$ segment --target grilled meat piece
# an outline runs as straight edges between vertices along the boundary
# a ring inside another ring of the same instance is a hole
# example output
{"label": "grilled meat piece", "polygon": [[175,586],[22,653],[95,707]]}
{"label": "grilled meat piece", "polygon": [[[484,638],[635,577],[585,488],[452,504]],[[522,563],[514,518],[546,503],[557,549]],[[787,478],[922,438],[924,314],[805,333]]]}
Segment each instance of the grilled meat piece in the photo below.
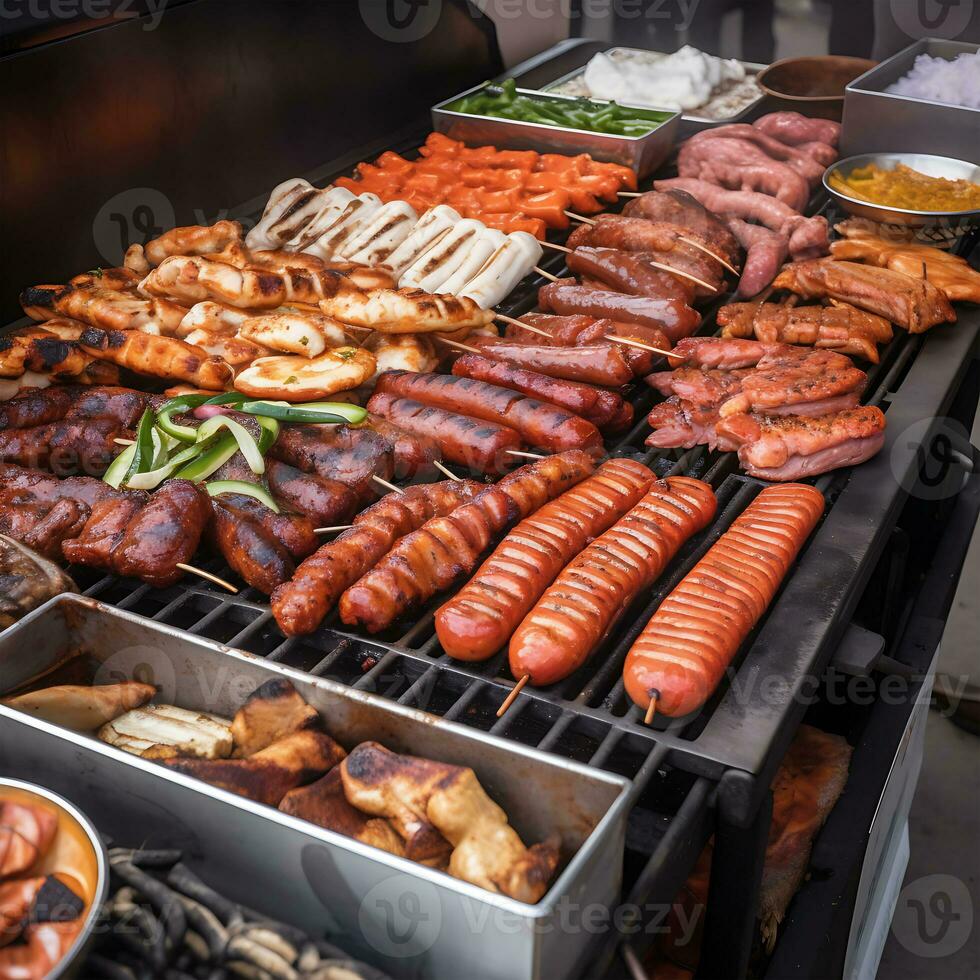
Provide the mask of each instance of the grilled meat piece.
{"label": "grilled meat piece", "polygon": [[0,404],[0,430],[26,428],[51,423],[64,418],[74,402],[78,388],[66,386],[54,386],[47,388],[27,388],[10,399]]}
{"label": "grilled meat piece", "polygon": [[221,251],[233,243],[242,242],[243,236],[243,226],[237,221],[221,220],[210,226],[199,225],[174,228],[149,242],[143,247],[143,253],[149,265],[158,266],[172,255],[203,255]]}
{"label": "grilled meat piece", "polygon": [[81,502],[69,499],[62,499],[49,506],[44,504],[44,512],[38,511],[37,518],[20,539],[24,545],[37,551],[43,556],[54,560],[61,556],[63,543],[79,534],[91,515],[88,506]]}
{"label": "grilled meat piece", "polygon": [[115,419],[123,428],[133,428],[147,406],[154,402],[155,397],[129,388],[102,386],[59,385],[41,389],[28,389],[0,405],[0,429],[25,428],[52,423],[66,418],[79,419]]}
{"label": "grilled meat piece", "polygon": [[380,631],[413,605],[427,600],[473,569],[479,557],[496,535],[512,522],[526,516],[589,475],[594,467],[590,454],[576,450],[552,456],[520,468],[444,516],[434,517],[417,530],[402,537],[381,561],[340,597],[340,617],[348,625],[362,624],[371,633]]}
{"label": "grilled meat piece", "polygon": [[165,760],[163,765],[249,799],[277,807],[288,791],[318,779],[344,759],[346,753],[336,742],[323,732],[302,730],[280,739],[246,759],[197,759],[173,758]]}
{"label": "grilled meat piece", "polygon": [[0,494],[25,494],[30,499],[43,502],[53,502],[63,499],[75,499],[90,506],[107,497],[122,498],[132,492],[116,490],[101,480],[90,477],[73,477],[60,479],[45,472],[9,464],[0,463]]}
{"label": "grilled meat piece", "polygon": [[715,427],[720,447],[727,450],[737,449],[741,466],[750,475],[767,480],[784,481],[810,477],[844,466],[855,465],[872,457],[882,448],[885,434],[885,415],[876,407],[865,406],[815,418],[793,416],[734,415],[720,421]]}
{"label": "grilled meat piece", "polygon": [[754,338],[766,343],[782,343],[812,346],[860,357],[872,363],[878,363],[877,343],[891,340],[892,328],[886,319],[845,304],[834,306],[787,307],[779,304],[738,303],[722,307],[717,313],[717,321],[723,328],[722,337]]}
{"label": "grilled meat piece", "polygon": [[394,475],[396,480],[409,479],[432,474],[435,470],[433,462],[440,459],[439,445],[435,438],[411,432],[393,423],[380,415],[370,414],[363,422],[359,423],[358,428],[372,430],[391,444],[394,455]]}
{"label": "grilled meat piece", "polygon": [[388,819],[376,817],[369,817],[348,802],[344,790],[340,767],[337,766],[317,781],[307,786],[292,790],[286,794],[279,805],[281,811],[399,856],[405,856],[405,846]]}
{"label": "grilled meat piece", "polygon": [[286,548],[260,523],[234,505],[245,498],[241,494],[222,494],[212,498],[213,519],[208,528],[210,537],[232,570],[249,585],[267,595],[292,576],[296,567]]}
{"label": "grilled meat piece", "polygon": [[956,315],[946,295],[928,280],[909,276],[892,270],[832,259],[821,259],[794,263],[784,268],[773,284],[776,288],[787,289],[807,299],[827,297],[843,301],[883,317],[913,333],[921,333],[940,323],[956,321]]}
{"label": "grilled meat piece", "polygon": [[210,499],[203,489],[187,480],[168,480],[153,494],[148,504],[137,513],[128,524],[125,535],[112,553],[114,571],[124,577],[137,577],[160,589],[172,585],[184,574],[176,564],[189,562],[196,550],[205,527],[212,514]]}
{"label": "grilled meat piece", "polygon": [[[0,629],[7,627],[51,598],[62,593],[77,591],[77,587],[70,577],[45,557],[35,552],[17,540],[0,533]],[[0,507],[0,526],[3,521],[3,511]]]}
{"label": "grilled meat piece", "polygon": [[349,285],[320,301],[320,309],[329,316],[356,326],[369,327],[386,334],[420,333],[438,331],[453,331],[466,327],[477,328],[491,323],[494,317],[493,310],[484,310],[472,299],[443,294],[435,295],[413,288],[361,290]]}
{"label": "grilled meat piece", "polygon": [[778,273],[789,253],[789,241],[788,236],[760,225],[748,223],[734,216],[729,216],[726,223],[747,252],[736,295],[743,297],[752,297],[763,291],[772,281]]}
{"label": "grilled meat piece", "polygon": [[90,515],[79,535],[63,542],[61,551],[67,561],[88,567],[109,570],[113,569],[113,553],[125,536],[130,522],[147,503],[149,495],[143,492],[131,491],[124,497],[107,497],[97,502],[92,506]]}
{"label": "grilled meat piece", "polygon": [[272,597],[272,610],[281,629],[288,635],[300,635],[313,632],[344,591],[372,568],[401,538],[420,527],[431,518],[448,514],[459,505],[474,498],[484,487],[476,481],[445,481],[437,484],[424,484],[407,488],[403,494],[389,494],[356,517],[354,526],[323,546],[299,567],[292,581],[276,589]]}
{"label": "grilled meat piece", "polygon": [[131,433],[112,418],[92,420],[63,420],[45,425],[22,429],[9,429],[0,431],[0,461],[30,468],[43,468],[62,476],[78,473],[102,475],[123,448],[114,441],[118,438],[131,437]]}
{"label": "grilled meat piece", "polygon": [[308,473],[275,459],[268,459],[266,463],[266,476],[273,495],[299,513],[306,515],[316,527],[336,526],[348,522],[357,510],[359,498],[354,489],[338,480],[320,476],[314,473]]}
{"label": "grilled meat piece", "polygon": [[390,442],[376,432],[346,425],[331,428],[312,425],[292,425],[283,427],[269,454],[275,458],[308,473],[314,473],[326,479],[336,480],[352,488],[360,500],[370,500],[378,495],[373,477],[390,480],[394,473],[394,450]]}
{"label": "grilled meat piece", "polygon": [[741,391],[743,380],[752,374],[751,369],[739,369],[728,371],[681,366],[673,371],[658,372],[647,376],[646,380],[649,385],[665,395],[675,395],[687,400],[705,404],[712,403],[719,405],[727,399]]}
{"label": "grilled meat piece", "polygon": [[689,449],[702,444],[713,450],[716,442],[714,428],[719,418],[717,401],[701,404],[671,395],[666,401],[654,406],[647,419],[648,423],[654,430],[645,440],[646,445],[658,448],[680,448]]}
{"label": "grilled meat piece", "polygon": [[303,699],[290,681],[284,678],[277,678],[265,682],[252,692],[236,713],[231,724],[235,758],[247,758],[266,748],[280,739],[299,731],[320,729],[322,725],[319,713]]}

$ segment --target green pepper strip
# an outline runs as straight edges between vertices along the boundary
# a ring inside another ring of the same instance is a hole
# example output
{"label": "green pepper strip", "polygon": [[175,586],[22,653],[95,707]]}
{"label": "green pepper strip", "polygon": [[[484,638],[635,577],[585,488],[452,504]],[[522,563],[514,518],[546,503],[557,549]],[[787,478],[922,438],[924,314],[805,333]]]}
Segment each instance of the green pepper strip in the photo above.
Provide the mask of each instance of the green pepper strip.
{"label": "green pepper strip", "polygon": [[139,490],[152,490],[168,479],[179,469],[195,460],[208,450],[208,443],[190,445],[171,458],[167,462],[155,469],[144,473],[131,475],[127,483],[128,488]]}
{"label": "green pepper strip", "polygon": [[264,487],[258,484],[249,483],[244,481],[226,480],[222,481],[214,481],[206,484],[205,489],[212,497],[225,493],[235,493],[249,496],[259,501],[276,513],[280,513],[277,503]]}
{"label": "green pepper strip", "polygon": [[136,444],[134,443],[125,448],[112,462],[103,476],[103,481],[118,490],[129,473],[136,451]]}
{"label": "green pepper strip", "polygon": [[228,434],[219,439],[215,444],[174,474],[174,478],[200,482],[210,476],[228,461],[238,450],[238,444],[233,435]]}

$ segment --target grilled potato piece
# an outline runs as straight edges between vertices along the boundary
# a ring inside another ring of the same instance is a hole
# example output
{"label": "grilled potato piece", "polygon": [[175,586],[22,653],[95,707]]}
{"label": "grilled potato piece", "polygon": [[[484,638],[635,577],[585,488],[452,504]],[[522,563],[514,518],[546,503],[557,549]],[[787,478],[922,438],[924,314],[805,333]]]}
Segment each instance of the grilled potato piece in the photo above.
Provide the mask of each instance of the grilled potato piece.
{"label": "grilled potato piece", "polygon": [[342,325],[335,320],[321,313],[306,313],[283,308],[283,310],[264,315],[250,317],[243,321],[239,329],[239,336],[276,351],[295,354],[308,359],[316,358],[329,348],[345,346],[347,341]]}
{"label": "grilled potato piece", "polygon": [[170,705],[151,705],[130,711],[102,726],[97,735],[101,740],[144,758],[159,759],[182,757],[213,759],[227,758],[232,753],[233,741],[229,720],[213,714],[186,710]]}
{"label": "grilled potato piece", "polygon": [[285,356],[260,358],[239,374],[235,381],[235,389],[256,398],[272,398],[293,402],[303,402],[324,398],[335,393],[356,388],[373,375],[376,365],[375,356],[364,349],[347,346],[330,350],[311,360],[296,356]]}

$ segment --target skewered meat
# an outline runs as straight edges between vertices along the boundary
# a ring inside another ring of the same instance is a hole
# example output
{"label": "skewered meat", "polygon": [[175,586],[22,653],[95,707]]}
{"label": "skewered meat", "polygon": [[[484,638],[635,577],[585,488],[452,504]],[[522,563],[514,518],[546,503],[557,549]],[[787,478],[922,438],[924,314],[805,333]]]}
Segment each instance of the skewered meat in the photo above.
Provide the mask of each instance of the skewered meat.
{"label": "skewered meat", "polygon": [[654,431],[644,440],[646,445],[658,448],[680,448],[689,449],[699,445],[707,445],[709,449],[714,449],[716,441],[714,428],[718,418],[718,402],[699,403],[673,396],[652,408],[647,420]]}
{"label": "skewered meat", "polygon": [[754,121],[753,126],[765,134],[791,146],[797,146],[818,141],[833,147],[837,147],[842,125],[833,121],[808,117],[796,112],[780,111],[767,114]]}
{"label": "skewered meat", "polygon": [[[20,377],[26,372],[38,373],[59,381],[71,381],[84,375],[94,360],[92,356],[82,350],[76,340],[62,338],[48,329],[47,322],[43,328],[22,329],[0,338],[0,377]],[[83,328],[79,325],[78,337]]]}
{"label": "skewered meat", "polygon": [[375,372],[376,360],[373,354],[362,348],[346,346],[328,350],[312,359],[294,355],[261,357],[236,376],[234,383],[237,390],[257,398],[269,398],[294,402],[303,402],[324,398],[335,393],[354,389],[366,382]]}
{"label": "skewered meat", "polygon": [[471,338],[470,345],[478,349],[481,354],[560,379],[613,387],[618,387],[628,383],[634,378],[634,370],[628,359],[623,346],[609,342],[573,347],[555,347],[484,338]]}
{"label": "skewered meat", "polygon": [[623,676],[627,693],[634,702],[645,710],[655,698],[657,711],[671,717],[685,715],[700,707],[712,693],[747,635],[767,609],[787,572],[826,507],[822,493],[805,484],[765,488],[659,607],[627,655]]}
{"label": "skewered meat", "polygon": [[861,223],[846,221],[834,227],[847,237],[831,243],[831,254],[835,259],[864,262],[917,278],[925,277],[952,301],[961,300],[980,304],[980,273],[972,268],[964,258],[932,247],[919,244],[889,241],[870,232]]}
{"label": "skewered meat", "polygon": [[79,338],[80,345],[95,357],[108,360],[120,366],[144,375],[168,378],[186,382],[200,388],[217,391],[223,390],[232,381],[233,370],[217,357],[204,355],[201,350],[175,338],[153,336],[136,330],[106,330],[88,327]]}
{"label": "skewered meat", "polygon": [[700,323],[700,315],[684,302],[676,299],[623,294],[609,290],[593,289],[579,285],[573,280],[561,280],[541,287],[539,291],[539,304],[544,310],[563,315],[585,315],[597,318],[607,318],[617,322],[633,323],[663,331],[672,342],[694,333]]}
{"label": "skewered meat", "polygon": [[393,447],[389,441],[373,431],[344,425],[329,427],[291,425],[283,428],[269,453],[275,458],[308,473],[314,473],[326,479],[336,480],[352,488],[360,500],[375,498],[373,479],[375,475],[387,480],[392,477],[394,468]]}
{"label": "skewered meat", "polygon": [[481,327],[493,321],[493,311],[483,309],[471,299],[445,295],[432,295],[416,289],[386,289],[362,290],[355,288],[338,288],[333,295],[323,298],[319,305],[323,312],[343,322],[391,334],[457,330],[464,327]]}
{"label": "skewered meat", "polygon": [[266,464],[266,476],[273,495],[296,511],[309,517],[316,527],[334,526],[347,522],[357,510],[358,496],[354,489],[338,480],[321,476],[315,473],[308,473],[275,459],[267,459]]}
{"label": "skewered meat", "polygon": [[225,304],[212,301],[203,301],[192,306],[174,332],[176,338],[183,339],[190,334],[200,330],[206,331],[210,334],[230,336],[235,335],[239,329],[253,315],[245,311]]}
{"label": "skewered meat", "polygon": [[476,473],[497,474],[509,470],[512,459],[508,452],[520,450],[524,444],[519,433],[509,426],[448,410],[393,393],[377,391],[370,399],[367,406],[369,410],[419,438],[431,438],[439,455],[447,462],[462,466]]}
{"label": "skewered meat", "polygon": [[61,479],[47,473],[10,464],[0,463],[0,486],[3,493],[28,494],[34,499],[50,502],[66,499],[76,500],[91,507],[99,500],[109,497],[118,499],[127,496],[129,492],[115,490],[101,480],[90,477],[70,477]]}
{"label": "skewered meat", "polygon": [[111,555],[115,572],[124,577],[137,577],[160,589],[175,583],[183,574],[176,564],[189,562],[196,550],[205,526],[211,515],[210,500],[205,491],[189,481],[173,479],[166,482],[128,524],[125,535]]}
{"label": "skewered meat", "polygon": [[674,395],[701,404],[713,403],[717,406],[742,390],[743,381],[751,374],[751,369],[737,369],[730,371],[683,366],[670,371],[657,372],[645,378],[648,384],[664,395]]}
{"label": "skewered meat", "polygon": [[272,610],[281,629],[289,636],[312,633],[345,590],[365,574],[403,537],[434,517],[445,515],[480,492],[484,487],[475,481],[447,481],[410,487],[400,494],[389,494],[356,517],[353,527],[322,547],[299,567],[292,581],[278,588],[272,595]]}
{"label": "skewered meat", "polygon": [[774,283],[774,287],[790,290],[808,299],[830,297],[882,316],[912,333],[921,333],[940,323],[956,321],[956,315],[945,294],[928,280],[914,278],[891,270],[829,259],[794,263],[784,268]]}
{"label": "skewered meat", "polygon": [[876,407],[864,406],[814,418],[795,415],[771,416],[755,415],[734,415],[720,421],[715,428],[722,449],[737,449],[741,466],[748,473],[761,479],[778,481],[793,480],[814,476],[830,470],[863,462],[876,454],[883,446],[886,426],[884,413]]}
{"label": "skewered meat", "polygon": [[347,342],[342,324],[321,314],[284,310],[279,312],[247,318],[239,328],[238,337],[273,350],[296,354],[306,358],[315,358],[331,347],[341,347]]}
{"label": "skewered meat", "polygon": [[79,533],[66,535],[60,546],[60,551],[68,562],[98,569],[112,570],[113,552],[124,537],[130,522],[148,501],[148,495],[142,492],[132,492],[123,497],[107,497],[94,504]]}
{"label": "skewered meat", "polygon": [[259,223],[247,234],[246,243],[249,248],[277,248],[300,233],[322,210],[331,209],[337,216],[355,195],[336,188],[318,190],[303,178],[292,178],[273,188]]}
{"label": "skewered meat", "polygon": [[694,178],[734,190],[752,191],[769,195],[801,214],[806,207],[810,196],[810,182],[789,164],[774,159],[758,146],[746,140],[733,138],[720,138],[708,141],[687,140],[683,143],[678,155],[678,174],[684,178]]}
{"label": "skewered meat", "polygon": [[79,473],[102,475],[121,448],[114,440],[131,434],[114,420],[104,419],[78,420],[66,419],[45,425],[22,429],[9,429],[0,431],[0,461],[31,468],[43,468],[63,477]]}
{"label": "skewered meat", "polygon": [[156,695],[156,688],[152,685],[130,681],[115,684],[95,685],[63,685],[44,688],[0,701],[6,707],[23,712],[41,720],[79,732],[91,732],[127,712],[144,706]]}
{"label": "skewered meat", "polygon": [[603,431],[617,432],[629,427],[633,419],[632,405],[624,400],[620,394],[589,385],[557,379],[501,361],[475,354],[465,354],[454,362],[452,374],[504,387],[561,407],[591,422]]}
{"label": "skewered meat", "polygon": [[299,731],[320,729],[322,725],[319,713],[305,701],[288,679],[276,678],[265,682],[252,692],[235,714],[230,727],[234,743],[233,757],[238,758],[247,758],[264,749],[280,739]]}
{"label": "skewered meat", "polygon": [[281,811],[399,856],[405,856],[405,845],[394,829],[390,821],[382,817],[369,817],[348,802],[344,791],[341,768],[337,766],[320,779],[306,786],[289,791],[278,806]]}
{"label": "skewered meat", "polygon": [[528,445],[557,452],[569,449],[585,449],[601,446],[601,436],[593,424],[558,407],[491,384],[453,375],[417,374],[406,372],[388,372],[378,379],[375,393],[389,393],[398,397],[416,399],[424,404],[513,428]]}
{"label": "skewered meat", "polygon": [[707,484],[683,476],[655,482],[645,497],[619,521],[572,560],[540,598],[515,631],[509,646],[509,663],[513,676],[518,679],[528,674],[535,685],[547,685],[567,677],[585,662],[631,602],[653,584],[684,543],[712,520],[717,506],[713,491]]}
{"label": "skewered meat", "polygon": [[602,465],[596,473],[522,521],[503,540],[466,585],[435,614],[435,627],[444,651],[454,658],[471,661],[485,660],[506,644],[514,630],[558,573],[593,538],[604,532],[640,500],[655,478],[649,468],[629,459],[616,459]]}
{"label": "skewered meat", "polygon": [[195,226],[177,227],[150,241],[143,248],[143,253],[150,266],[158,266],[171,256],[203,255],[221,251],[233,243],[242,241],[243,230],[239,221],[221,220],[210,226]]}
{"label": "skewered meat", "polygon": [[692,196],[682,191],[672,191],[668,192],[650,191],[630,200],[621,212],[628,217],[639,217],[653,221],[668,222],[695,232],[700,239],[709,244],[713,251],[725,257],[732,264],[737,266],[741,257],[740,244],[722,220],[706,208]]}
{"label": "skewered meat", "polygon": [[[407,844],[407,852],[424,850],[433,852],[430,860],[437,860],[451,850],[448,872],[456,877],[523,902],[536,903],[544,895],[558,862],[558,846],[554,840],[526,848],[507,821],[506,814],[486,794],[472,770],[420,758],[392,753],[377,743],[367,742],[355,748],[339,768],[347,800],[365,812],[390,819]],[[420,838],[425,840],[427,847],[420,847]]]}
{"label": "skewered meat", "polygon": [[526,232],[518,231],[509,234],[504,243],[494,252],[471,280],[465,284],[458,294],[459,298],[472,300],[485,310],[502,301],[541,259],[543,249],[534,236]]}
{"label": "skewered meat", "polygon": [[518,469],[446,515],[430,519],[421,528],[401,538],[380,562],[342,595],[340,602],[340,618],[348,625],[361,624],[373,633],[383,629],[414,604],[425,601],[473,569],[477,560],[493,538],[511,522],[527,515],[582,480],[592,472],[594,463],[586,452],[572,451],[546,458]]}
{"label": "skewered meat", "polygon": [[601,281],[600,289],[609,289],[638,296],[655,296],[690,306],[695,294],[695,287],[690,281],[653,267],[646,260],[647,253],[631,252],[616,249],[582,246],[567,255],[569,270],[583,277],[593,277]]}
{"label": "skewered meat", "polygon": [[410,479],[432,474],[437,468],[432,464],[441,457],[439,444],[431,432],[411,432],[380,415],[369,413],[368,417],[358,425],[377,433],[392,445],[394,456],[394,475],[397,480]]}
{"label": "skewered meat", "polygon": [[339,250],[339,254],[355,262],[376,267],[385,262],[392,253],[409,235],[418,222],[418,215],[414,208],[405,201],[388,201],[380,207],[355,230]]}
{"label": "skewered meat", "polygon": [[[0,593],[0,631],[55,596],[67,592],[74,592],[78,590],[71,578],[45,557],[12,538],[0,534],[0,582],[2,586]],[[0,525],[4,520],[0,514]]]}
{"label": "skewered meat", "polygon": [[753,340],[711,337],[692,337],[681,340],[671,352],[669,361],[672,366],[688,365],[707,369],[731,370],[742,368],[753,367],[769,354],[782,356],[792,352],[786,345],[765,343]]}
{"label": "skewered meat", "polygon": [[878,363],[877,343],[891,339],[891,327],[887,320],[845,304],[829,307],[788,307],[777,304],[739,303],[722,307],[717,313],[717,321],[723,328],[722,337],[754,338],[767,343],[799,344],[830,349]]}
{"label": "skewered meat", "polygon": [[304,730],[284,737],[246,759],[226,759],[168,758],[163,763],[167,767],[243,797],[272,806],[278,806],[285,794],[295,788],[318,779],[340,762],[347,755],[336,742],[323,732]]}

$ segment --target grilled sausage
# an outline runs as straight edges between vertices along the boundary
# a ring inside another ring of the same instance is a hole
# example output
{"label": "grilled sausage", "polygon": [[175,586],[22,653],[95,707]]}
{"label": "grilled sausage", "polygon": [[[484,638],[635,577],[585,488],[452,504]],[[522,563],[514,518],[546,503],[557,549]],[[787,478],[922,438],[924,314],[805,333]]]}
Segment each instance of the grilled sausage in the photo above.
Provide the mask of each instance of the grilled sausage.
{"label": "grilled sausage", "polygon": [[564,315],[577,314],[610,319],[620,322],[634,323],[662,330],[672,342],[694,333],[700,323],[700,315],[682,299],[643,295],[630,295],[609,290],[597,290],[582,286],[570,279],[545,284],[538,292],[539,304],[544,310]]}
{"label": "grilled sausage", "polygon": [[347,522],[358,509],[359,497],[353,488],[337,480],[325,478],[313,473],[307,473],[279,460],[269,459],[266,463],[266,476],[273,495],[299,513],[307,516],[316,527],[335,526]]}
{"label": "grilled sausage", "polygon": [[656,482],[641,502],[611,528],[595,540],[566,567],[515,631],[509,646],[510,669],[517,680],[527,674],[535,685],[549,685],[567,677],[585,662],[631,602],[653,584],[686,541],[709,523],[716,511],[716,499],[710,485],[687,477],[673,477]]}
{"label": "grilled sausage", "polygon": [[497,474],[509,469],[513,458],[508,456],[508,450],[520,450],[523,445],[519,433],[509,427],[459,414],[386,392],[376,392],[368,402],[368,409],[410,432],[433,437],[438,445],[443,459],[478,473]]}
{"label": "grilled sausage", "polygon": [[767,487],[661,604],[627,655],[624,671],[625,688],[633,701],[645,710],[654,698],[659,712],[671,717],[685,715],[699,708],[712,693],[746,637],[769,606],[781,582],[824,511],[825,502],[821,493],[809,485],[790,484]]}
{"label": "grilled sausage", "polygon": [[618,387],[629,383],[634,378],[634,372],[625,355],[621,346],[609,343],[572,347],[555,347],[502,341],[498,339],[470,337],[467,343],[487,356],[561,379],[613,387]]}
{"label": "grilled sausage", "polygon": [[407,488],[403,493],[387,495],[355,518],[354,526],[323,546],[299,566],[292,580],[276,589],[272,596],[271,607],[277,622],[287,636],[311,634],[336,603],[342,593],[366,573],[404,536],[420,527],[431,518],[447,514],[483,490],[483,485],[475,481],[445,481],[440,483],[419,485]]}
{"label": "grilled sausage", "polygon": [[568,254],[567,263],[570,270],[578,275],[591,277],[603,284],[599,287],[639,296],[657,296],[671,299],[689,306],[695,296],[694,284],[671,273],[652,267],[645,259],[645,254],[616,249],[583,246]]}
{"label": "grilled sausage", "polygon": [[0,405],[0,430],[32,427],[59,421],[67,415],[79,391],[76,387],[55,385],[44,389],[29,388]]}
{"label": "grilled sausage", "polygon": [[425,404],[514,428],[528,445],[557,452],[573,449],[585,449],[601,446],[601,436],[593,424],[557,406],[524,396],[512,390],[458,376],[391,371],[380,375],[375,392],[390,393],[400,397],[417,399]]}
{"label": "grilled sausage", "polygon": [[64,419],[45,425],[22,429],[9,429],[0,431],[0,461],[30,467],[45,468],[60,477],[81,473],[101,476],[122,448],[114,440],[131,434],[112,419],[76,420]]}
{"label": "grilled sausage", "polygon": [[552,456],[522,467],[482,491],[472,500],[456,508],[449,515],[432,518],[417,530],[401,538],[380,562],[342,595],[339,606],[341,620],[348,625],[363,625],[371,634],[382,630],[414,604],[425,601],[473,569],[479,557],[496,535],[509,524],[533,512],[588,476],[595,468],[590,455],[579,450]]}
{"label": "grilled sausage", "polygon": [[511,389],[561,407],[589,421],[602,430],[612,432],[622,431],[633,422],[633,406],[616,393],[577,382],[563,380],[480,355],[464,354],[453,365],[452,374]]}
{"label": "grilled sausage", "polygon": [[167,482],[153,494],[148,504],[138,512],[130,522],[123,538],[113,553],[113,566],[118,575],[125,577],[137,577],[159,589],[174,584],[184,574],[176,565],[190,560],[196,550],[205,527],[212,514],[210,499],[204,490],[189,481],[174,479]]}
{"label": "grilled sausage", "polygon": [[148,501],[149,497],[145,492],[128,491],[124,497],[107,497],[92,505],[90,516],[79,536],[62,544],[62,553],[67,561],[93,568],[111,570],[113,566],[112,558],[114,550],[123,539],[130,522]]}
{"label": "grilled sausage", "polygon": [[409,479],[432,474],[434,470],[433,462],[441,457],[437,441],[431,437],[431,433],[417,433],[409,431],[380,416],[370,415],[357,427],[373,430],[392,444],[394,456],[394,478],[399,479]]}
{"label": "grilled sausage", "polygon": [[651,470],[634,460],[618,459],[604,463],[593,476],[526,519],[508,535],[459,593],[436,612],[435,629],[445,652],[457,659],[474,661],[487,659],[507,642],[516,627],[559,572],[595,536],[602,533],[640,500],[655,478]]}
{"label": "grilled sausage", "polygon": [[250,586],[267,595],[272,593],[278,586],[289,580],[295,569],[295,565],[286,547],[255,518],[237,505],[246,498],[239,494],[218,494],[212,501],[214,515],[208,529],[210,537],[232,570]]}

